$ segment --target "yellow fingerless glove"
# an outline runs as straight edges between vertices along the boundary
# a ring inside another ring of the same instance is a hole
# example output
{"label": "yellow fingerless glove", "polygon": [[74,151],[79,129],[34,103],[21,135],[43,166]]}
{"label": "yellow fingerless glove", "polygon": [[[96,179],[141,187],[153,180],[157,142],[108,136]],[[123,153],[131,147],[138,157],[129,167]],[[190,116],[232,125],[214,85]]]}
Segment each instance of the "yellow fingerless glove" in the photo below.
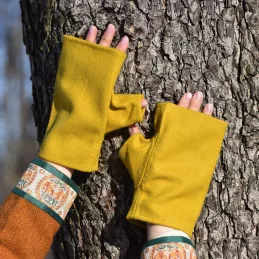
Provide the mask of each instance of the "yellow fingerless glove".
{"label": "yellow fingerless glove", "polygon": [[181,230],[188,234],[190,237],[202,208],[218,158],[224,136],[228,123],[205,114],[198,112],[170,103],[161,103],[157,105],[155,117],[155,136],[150,139],[145,139],[141,133],[136,134],[130,137],[121,148],[119,154],[120,157],[131,174],[134,184],[134,195],[131,207],[127,215],[127,219],[132,222],[140,225],[145,226],[147,222],[166,226]]}
{"label": "yellow fingerless glove", "polygon": [[145,110],[141,108],[141,101],[144,97],[140,94],[136,95],[118,95],[113,93],[114,86],[125,58],[126,54],[116,49],[99,45],[88,41],[79,39],[72,36],[64,36],[61,54],[56,77],[54,97],[49,121],[45,135],[39,151],[39,157],[58,164],[82,171],[94,171],[98,169],[98,160],[102,142],[104,138],[105,133],[142,121]]}

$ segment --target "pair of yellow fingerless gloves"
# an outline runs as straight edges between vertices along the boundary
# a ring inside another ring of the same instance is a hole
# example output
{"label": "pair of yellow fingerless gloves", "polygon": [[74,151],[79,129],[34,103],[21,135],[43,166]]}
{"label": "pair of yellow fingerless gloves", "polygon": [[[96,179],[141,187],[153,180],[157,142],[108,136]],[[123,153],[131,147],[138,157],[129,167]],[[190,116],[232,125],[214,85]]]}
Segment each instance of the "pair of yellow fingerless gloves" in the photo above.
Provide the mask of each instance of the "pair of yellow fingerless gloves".
{"label": "pair of yellow fingerless gloves", "polygon": [[[147,222],[166,226],[181,230],[191,236],[194,227],[203,205],[216,164],[228,123],[205,114],[187,109],[171,103],[161,103],[157,105],[155,117],[155,136],[150,139],[146,139],[139,133],[132,136],[126,141],[120,150],[119,155],[130,173],[134,183],[134,198],[127,219],[137,224],[145,226]],[[49,122],[45,136],[39,152],[39,156],[49,161],[81,171],[94,171],[98,169],[98,160],[102,142],[106,133],[132,124],[143,120],[144,110],[141,106],[142,95],[122,95],[113,93],[114,84],[118,76],[126,54],[118,50],[96,44],[70,36],[64,36],[63,44],[56,78],[54,98]]]}

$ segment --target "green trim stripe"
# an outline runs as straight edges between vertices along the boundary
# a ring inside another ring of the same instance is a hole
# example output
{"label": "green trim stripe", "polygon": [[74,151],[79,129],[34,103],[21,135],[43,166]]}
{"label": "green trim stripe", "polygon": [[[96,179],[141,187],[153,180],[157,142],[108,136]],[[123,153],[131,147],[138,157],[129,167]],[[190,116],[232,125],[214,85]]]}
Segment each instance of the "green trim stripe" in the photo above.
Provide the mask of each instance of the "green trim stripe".
{"label": "green trim stripe", "polygon": [[64,221],[57,213],[41,202],[32,196],[27,193],[16,187],[14,187],[12,191],[14,193],[30,202],[39,208],[47,213],[57,221],[60,225],[64,223]]}
{"label": "green trim stripe", "polygon": [[145,243],[142,249],[142,251],[148,247],[150,246],[154,246],[155,245],[164,243],[177,242],[185,243],[190,245],[195,249],[194,245],[193,244],[190,239],[186,238],[187,237],[177,236],[166,236],[164,237],[156,238],[148,241]]}
{"label": "green trim stripe", "polygon": [[77,193],[78,193],[78,186],[74,183],[75,182],[57,169],[47,162],[37,157],[33,159],[31,163],[32,163],[41,167],[47,171],[54,175],[58,178],[66,183]]}

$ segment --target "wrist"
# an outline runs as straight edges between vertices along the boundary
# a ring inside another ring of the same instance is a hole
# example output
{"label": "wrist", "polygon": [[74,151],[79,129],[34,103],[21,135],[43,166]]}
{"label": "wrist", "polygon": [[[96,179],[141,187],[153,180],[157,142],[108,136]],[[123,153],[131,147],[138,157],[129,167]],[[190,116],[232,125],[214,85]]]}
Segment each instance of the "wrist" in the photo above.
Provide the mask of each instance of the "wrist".
{"label": "wrist", "polygon": [[148,242],[149,240],[163,236],[168,236],[166,235],[170,234],[170,236],[183,236],[190,239],[190,237],[184,232],[183,231],[168,227],[165,226],[148,223],[147,224],[147,238]]}
{"label": "wrist", "polygon": [[39,158],[47,162],[57,169],[58,170],[64,174],[68,177],[71,178],[73,174],[74,170],[74,169],[69,168],[65,166],[59,165],[55,163],[54,163],[42,158]]}

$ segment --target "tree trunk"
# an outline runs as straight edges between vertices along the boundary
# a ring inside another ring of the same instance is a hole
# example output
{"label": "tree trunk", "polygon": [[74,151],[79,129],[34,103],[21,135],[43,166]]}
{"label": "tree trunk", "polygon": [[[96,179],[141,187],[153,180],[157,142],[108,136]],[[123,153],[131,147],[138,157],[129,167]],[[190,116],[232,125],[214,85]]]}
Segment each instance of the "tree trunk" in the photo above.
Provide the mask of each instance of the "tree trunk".
{"label": "tree trunk", "polygon": [[[144,93],[149,102],[145,121],[141,126],[147,137],[153,134],[153,116],[156,103],[168,101],[177,103],[183,92],[201,90],[205,95],[204,103],[213,102],[215,107],[214,116],[230,122],[228,129],[208,195],[193,236],[193,240],[196,245],[198,258],[259,258],[259,192],[258,188],[259,124],[258,102],[259,96],[259,2],[255,0],[165,0],[139,1],[105,0],[101,1],[87,0],[21,0],[24,42],[30,59],[32,85],[34,102],[32,109],[38,134],[38,142],[42,141],[49,117],[53,93],[53,88],[63,34],[70,34],[80,37],[84,37],[90,24],[95,24],[101,32],[110,21],[115,25],[117,30],[115,43],[125,34],[130,37],[130,48],[127,59],[116,85],[116,93]],[[125,218],[131,202],[133,191],[132,182],[128,173],[118,157],[118,150],[127,136],[126,129],[108,135],[103,143],[99,171],[91,174],[77,172],[73,178],[80,188],[79,195],[67,217],[66,223],[56,235],[52,248],[56,258],[138,258],[145,239],[145,230],[128,223]]]}

